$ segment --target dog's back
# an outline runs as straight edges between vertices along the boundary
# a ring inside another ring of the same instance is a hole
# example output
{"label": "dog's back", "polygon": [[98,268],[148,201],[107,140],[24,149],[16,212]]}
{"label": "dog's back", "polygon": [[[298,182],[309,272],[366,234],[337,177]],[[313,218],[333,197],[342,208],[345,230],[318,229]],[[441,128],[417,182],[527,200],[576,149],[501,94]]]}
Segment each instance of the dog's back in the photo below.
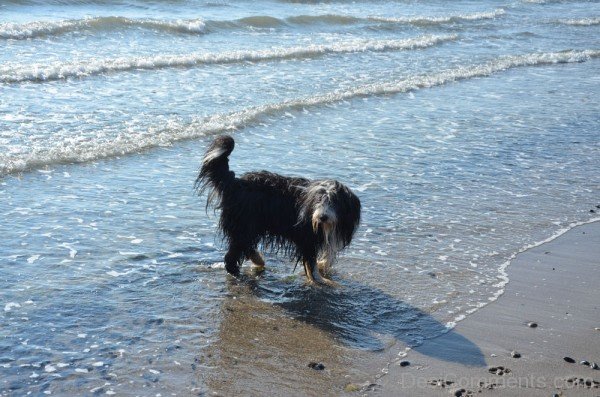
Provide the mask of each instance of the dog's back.
{"label": "dog's back", "polygon": [[266,171],[259,171],[257,172],[249,172],[244,174],[239,178],[243,181],[247,181],[249,186],[251,186],[256,189],[263,189],[272,194],[276,193],[279,194],[289,194],[297,197],[298,189],[304,189],[311,183],[308,179],[297,177],[288,177]]}

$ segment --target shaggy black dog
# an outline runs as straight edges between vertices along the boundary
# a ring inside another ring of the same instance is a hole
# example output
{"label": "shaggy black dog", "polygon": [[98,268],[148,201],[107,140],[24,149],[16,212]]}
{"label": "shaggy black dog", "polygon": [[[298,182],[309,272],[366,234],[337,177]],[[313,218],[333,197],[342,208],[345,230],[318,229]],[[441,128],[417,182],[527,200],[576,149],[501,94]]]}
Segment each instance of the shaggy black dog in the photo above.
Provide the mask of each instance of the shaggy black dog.
{"label": "shaggy black dog", "polygon": [[216,138],[207,150],[195,185],[200,194],[208,190],[207,208],[210,204],[221,211],[219,228],[228,244],[228,250],[224,258],[226,270],[237,277],[244,259],[248,259],[260,268],[264,268],[263,256],[256,250],[259,245],[276,252],[283,252],[298,263],[302,262],[309,282],[333,284],[330,280],[324,277],[319,270],[326,271],[336,258],[338,252],[350,243],[360,221],[361,204],[357,196],[348,188],[339,182],[329,179],[312,181],[304,178],[283,176],[265,171],[247,173],[238,178],[229,169],[228,157],[234,149],[234,141],[232,137],[225,135]]}

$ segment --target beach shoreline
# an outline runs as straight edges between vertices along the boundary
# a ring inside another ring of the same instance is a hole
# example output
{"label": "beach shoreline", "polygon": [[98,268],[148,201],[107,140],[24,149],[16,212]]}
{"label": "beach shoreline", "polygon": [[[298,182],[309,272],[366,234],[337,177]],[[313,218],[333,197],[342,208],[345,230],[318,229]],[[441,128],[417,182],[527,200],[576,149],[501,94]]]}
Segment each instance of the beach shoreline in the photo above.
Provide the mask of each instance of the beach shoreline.
{"label": "beach shoreline", "polygon": [[[509,281],[502,296],[457,324],[451,332],[427,341],[390,366],[388,374],[379,379],[376,395],[444,396],[448,395],[557,396],[600,396],[600,370],[592,368],[594,363],[600,364],[600,289],[596,288],[600,283],[600,222],[596,221],[574,227],[557,237],[519,253],[511,262],[507,270]],[[574,363],[567,362],[565,358],[573,359]]]}

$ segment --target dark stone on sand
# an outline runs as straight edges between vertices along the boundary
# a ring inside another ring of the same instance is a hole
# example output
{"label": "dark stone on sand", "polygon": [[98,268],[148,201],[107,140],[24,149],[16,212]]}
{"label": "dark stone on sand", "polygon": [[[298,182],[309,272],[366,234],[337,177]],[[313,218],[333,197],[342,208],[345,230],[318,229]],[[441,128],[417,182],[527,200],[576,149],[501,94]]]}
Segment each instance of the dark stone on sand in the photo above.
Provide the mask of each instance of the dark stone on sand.
{"label": "dark stone on sand", "polygon": [[459,397],[460,397],[467,391],[464,389],[459,389],[461,390],[457,390],[454,394],[454,396]]}
{"label": "dark stone on sand", "polygon": [[511,357],[516,358],[521,358],[521,354],[515,351],[512,351],[511,353]]}
{"label": "dark stone on sand", "polygon": [[590,364],[590,368],[594,369],[595,370],[599,370],[600,368],[600,367],[597,363],[593,362]]}
{"label": "dark stone on sand", "polygon": [[573,385],[574,386],[584,386],[588,388],[599,388],[600,386],[600,382],[591,379],[587,379],[574,377],[566,380],[568,383]]}
{"label": "dark stone on sand", "polygon": [[402,361],[398,364],[402,367],[405,367],[410,365],[410,362],[408,361]]}
{"label": "dark stone on sand", "polygon": [[591,365],[590,362],[586,361],[587,360],[584,360],[580,361],[581,366],[582,365],[589,366]]}
{"label": "dark stone on sand", "polygon": [[499,367],[490,367],[488,370],[488,372],[501,376],[502,376],[511,372],[511,370],[502,366],[497,366]]}
{"label": "dark stone on sand", "polygon": [[316,370],[324,370],[325,368],[325,367],[322,363],[310,362],[308,365],[308,367],[313,369]]}
{"label": "dark stone on sand", "polygon": [[527,322],[527,326],[531,328],[537,328],[538,324],[534,322],[529,322],[528,324]]}
{"label": "dark stone on sand", "polygon": [[596,211],[594,209],[590,209],[590,213],[595,213]]}
{"label": "dark stone on sand", "polygon": [[563,360],[569,363],[573,363],[577,362],[572,358],[570,357],[566,357],[562,358],[565,359]]}

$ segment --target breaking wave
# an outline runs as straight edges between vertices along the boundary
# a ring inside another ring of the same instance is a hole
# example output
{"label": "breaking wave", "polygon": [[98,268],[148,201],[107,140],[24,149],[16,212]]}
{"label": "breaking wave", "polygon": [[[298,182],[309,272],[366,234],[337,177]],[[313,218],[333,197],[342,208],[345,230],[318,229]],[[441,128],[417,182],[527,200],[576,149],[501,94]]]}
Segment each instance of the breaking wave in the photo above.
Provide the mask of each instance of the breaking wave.
{"label": "breaking wave", "polygon": [[501,57],[485,63],[454,68],[436,73],[414,76],[400,80],[359,86],[352,89],[335,91],[297,99],[247,108],[240,111],[198,118],[186,123],[179,120],[172,120],[161,126],[151,128],[145,131],[136,133],[130,131],[108,136],[100,136],[91,140],[86,137],[79,139],[71,138],[67,140],[26,149],[27,153],[0,154],[0,175],[29,170],[51,164],[64,163],[80,163],[137,152],[155,147],[170,145],[178,141],[240,129],[259,123],[264,117],[282,114],[286,112],[335,103],[356,98],[394,94],[438,86],[472,78],[483,77],[514,68],[521,67],[581,62],[600,57],[600,50],[583,50],[546,53],[538,53]]}
{"label": "breaking wave", "polygon": [[465,21],[473,21],[491,19],[501,16],[505,14],[505,10],[501,9],[493,10],[495,11],[467,14],[461,14],[442,16],[424,17],[420,16],[408,17],[369,17],[369,20],[381,22],[398,23],[417,25],[421,26],[442,24],[447,23],[455,23]]}
{"label": "breaking wave", "polygon": [[135,19],[119,16],[87,17],[89,18],[49,21],[36,21],[24,23],[0,23],[0,38],[19,40],[61,35],[69,33],[87,31],[118,31],[130,28],[139,28],[160,31],[169,33],[192,34],[205,34],[209,32],[247,28],[276,28],[284,26],[297,25],[303,26],[310,25],[345,25],[373,23],[409,24],[423,26],[491,19],[498,17],[506,12],[502,9],[498,9],[488,12],[434,16],[386,17],[375,16],[361,17],[346,15],[329,14],[319,15],[303,15],[280,18],[269,16],[253,16],[232,20],[213,20],[191,19],[164,20],[154,19]]}
{"label": "breaking wave", "polygon": [[106,17],[94,17],[79,19],[52,21],[35,21],[21,24],[15,23],[6,23],[0,24],[0,38],[21,40],[41,37],[58,35],[85,30],[118,30],[124,28],[138,27],[175,33],[185,33],[198,34],[205,33],[206,29],[206,23],[200,19],[177,20],[167,21],[152,19],[132,19],[124,17],[114,16]]}
{"label": "breaking wave", "polygon": [[572,19],[558,20],[557,22],[560,24],[575,26],[592,26],[599,25],[600,23],[600,17],[589,17],[591,18]]}
{"label": "breaking wave", "polygon": [[189,68],[203,65],[284,60],[287,59],[316,57],[334,53],[375,52],[405,50],[428,47],[456,39],[457,35],[446,35],[442,36],[424,36],[412,39],[396,40],[355,40],[343,43],[328,44],[246,51],[242,50],[219,53],[198,53],[187,55],[161,55],[146,57],[125,57],[113,59],[96,59],[73,62],[56,62],[48,65],[40,64],[27,65],[23,64],[7,64],[0,66],[0,82],[5,83],[39,82],[59,80],[70,78],[78,78],[101,74],[137,70],[153,70],[176,67]]}

